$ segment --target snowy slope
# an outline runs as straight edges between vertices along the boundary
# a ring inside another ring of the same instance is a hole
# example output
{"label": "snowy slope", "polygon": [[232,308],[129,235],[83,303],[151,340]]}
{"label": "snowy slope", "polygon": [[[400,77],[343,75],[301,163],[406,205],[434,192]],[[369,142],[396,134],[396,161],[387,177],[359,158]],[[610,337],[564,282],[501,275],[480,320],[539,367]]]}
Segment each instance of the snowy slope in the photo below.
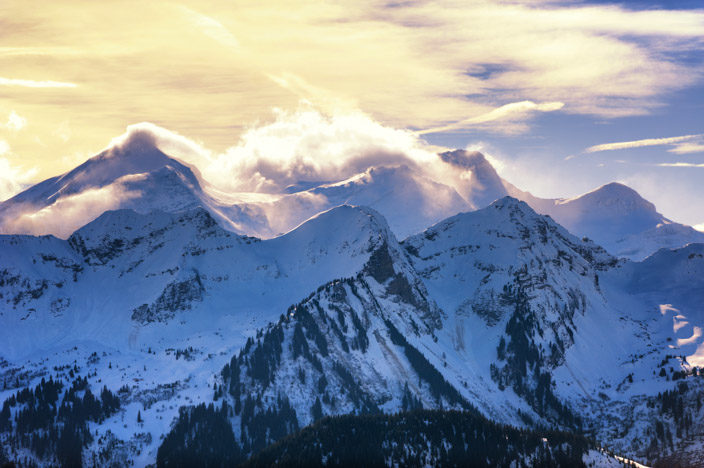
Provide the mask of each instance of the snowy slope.
{"label": "snowy slope", "polygon": [[[574,324],[578,318],[605,308],[605,302],[599,286],[599,274],[616,264],[616,260],[596,245],[577,239],[549,218],[538,215],[526,203],[506,197],[479,211],[457,215],[432,227],[423,233],[406,239],[403,244],[416,268],[425,282],[430,294],[447,314],[444,343],[453,343],[445,353],[452,353],[459,361],[458,365],[472,370],[479,378],[513,390],[530,402],[538,388],[537,380],[530,376],[517,378],[513,373],[517,368],[524,375],[525,365],[539,373],[549,374],[557,366],[563,363],[565,350],[572,345],[580,329]],[[559,420],[563,409],[533,402],[533,408],[542,417]],[[512,344],[525,336],[529,344],[511,354]],[[521,356],[536,353],[536,358],[524,363]],[[519,310],[516,306],[524,297],[527,305]]]}
{"label": "snowy slope", "polygon": [[[240,441],[266,444],[272,420],[260,415],[276,413],[291,431],[310,422],[315,415],[410,408],[476,408],[491,419],[516,425],[555,424],[568,428],[579,425],[625,455],[644,461],[673,453],[671,447],[649,450],[660,414],[677,447],[695,453],[701,426],[689,426],[695,439],[677,435],[680,424],[656,396],[686,380],[688,408],[694,413],[702,387],[689,373],[701,357],[701,284],[704,256],[701,245],[662,251],[641,263],[619,261],[591,242],[581,240],[518,200],[504,197],[483,210],[456,215],[399,244],[381,215],[370,209],[344,206],[322,213],[284,236],[264,241],[227,232],[203,209],[145,215],[129,210],[109,211],[64,240],[52,237],[0,236],[0,331],[3,345],[0,368],[6,386],[0,399],[49,375],[66,378],[71,364],[94,385],[108,385],[113,391],[128,383],[120,412],[90,429],[100,434],[85,453],[99,452],[110,441],[109,459],[133,460],[139,466],[154,462],[161,435],[168,433],[180,407],[219,399],[232,407],[230,423]],[[248,397],[263,402],[254,409]],[[144,422],[134,426],[137,410]]]}
{"label": "snowy slope", "polygon": [[684,225],[666,220],[656,225],[656,226],[635,234],[630,234],[615,241],[611,246],[612,250],[616,255],[633,259],[634,260],[641,260],[646,258],[661,249],[677,249],[693,243],[704,243],[704,233],[696,230],[690,226]]}
{"label": "snowy slope", "polygon": [[[392,412],[402,407],[404,398],[418,400],[428,407],[446,406],[456,408],[468,407],[466,402],[454,387],[443,381],[440,373],[424,358],[422,364],[413,360],[419,353],[409,357],[407,348],[433,342],[441,320],[440,310],[427,299],[427,293],[407,263],[401,250],[392,237],[375,250],[362,271],[353,277],[333,281],[319,288],[306,299],[290,308],[279,321],[262,332],[231,360],[222,373],[222,392],[215,397],[221,397],[235,410],[232,421],[236,436],[255,451],[276,440],[268,434],[288,432],[280,428],[281,419],[267,420],[264,415],[271,410],[301,427],[324,414],[368,413],[383,410]],[[317,417],[313,408],[317,403],[319,407]],[[288,407],[288,416],[280,413]]]}
{"label": "snowy slope", "polygon": [[[0,297],[1,371],[7,386],[0,399],[46,375],[49,370],[75,362],[95,385],[108,384],[115,391],[128,381],[125,411],[116,420],[100,426],[103,434],[109,429],[125,450],[139,447],[146,458],[139,465],[155,458],[159,434],[165,433],[180,404],[212,398],[212,380],[227,360],[259,328],[279,318],[288,308],[331,279],[353,277],[367,265],[374,251],[395,241],[382,217],[370,209],[343,206],[321,214],[285,236],[266,241],[238,236],[222,229],[203,208],[175,214],[159,212],[144,216],[129,210],[110,211],[76,232],[66,241],[52,237],[0,236]],[[147,443],[139,437],[140,428],[118,424],[121,419],[135,417],[138,403],[148,431],[156,437]]]}
{"label": "snowy slope", "polygon": [[[482,210],[456,216],[402,242],[431,295],[447,315],[438,340],[451,368],[464,366],[464,374],[500,387],[491,396],[495,408],[500,408],[517,395],[540,416],[570,425],[572,415],[601,441],[643,461],[689,446],[686,438],[674,435],[674,448],[649,450],[662,409],[657,393],[678,388],[673,375],[691,375],[692,367],[702,365],[701,302],[702,245],[694,245],[674,251],[663,250],[642,263],[617,261],[595,244],[577,239],[547,217],[537,215],[528,205],[507,197]],[[690,383],[686,401],[694,402],[701,398],[702,384],[696,379]],[[675,434],[678,422],[665,415],[666,426]],[[471,400],[482,410],[481,397]],[[702,434],[701,425],[692,430]]]}
{"label": "snowy slope", "polygon": [[[52,237],[2,236],[0,254],[3,266],[2,309],[3,330],[15,332],[4,337],[6,357],[21,356],[33,350],[14,341],[33,335],[33,345],[53,343],[54,339],[88,337],[117,346],[136,340],[135,334],[153,333],[160,338],[165,332],[161,329],[149,331],[159,323],[179,334],[176,323],[186,320],[194,326],[211,326],[209,320],[223,321],[223,316],[247,318],[232,325],[241,326],[250,320],[262,325],[275,318],[289,305],[331,278],[346,277],[359,270],[388,228],[378,214],[368,210],[343,206],[321,214],[285,236],[267,241],[238,236],[220,228],[207,211],[199,208],[177,214],[160,212],[144,215],[127,210],[107,212],[63,241]],[[192,309],[185,317],[177,317],[176,311]]]}
{"label": "snowy slope", "polygon": [[[406,166],[388,167],[371,167],[365,172],[339,182],[325,184],[281,198],[277,203],[276,211],[297,212],[298,216],[305,218],[323,209],[344,204],[369,206],[378,211],[386,218],[392,230],[397,237],[401,238],[423,230],[428,226],[447,217],[467,209],[470,205],[451,187],[434,181]],[[286,226],[280,226],[279,230],[285,230]]]}
{"label": "snowy slope", "polygon": [[588,237],[616,256],[638,260],[642,260],[661,248],[678,248],[690,243],[704,242],[704,234],[688,226],[673,222],[657,212],[654,205],[641,197],[636,191],[622,184],[610,183],[577,197],[569,199],[540,199],[507,184],[511,195],[525,201],[540,213],[549,215],[575,235]]}
{"label": "snowy slope", "polygon": [[[61,236],[0,235],[0,401],[50,375],[70,381],[75,374],[87,376],[91,386],[126,387],[119,412],[90,427],[99,434],[85,452],[93,455],[110,446],[109,459],[117,463],[153,464],[162,435],[169,433],[180,408],[216,399],[234,409],[228,419],[238,438],[249,444],[268,442],[266,410],[278,413],[289,431],[313,421],[314,415],[412,408],[474,408],[493,420],[518,426],[555,425],[567,429],[582,428],[605,445],[642,462],[685,454],[685,461],[696,460],[704,439],[703,382],[696,367],[704,365],[704,246],[690,242],[704,240],[704,234],[668,220],[634,191],[613,183],[571,200],[542,200],[520,191],[527,204],[503,195],[518,191],[501,179],[482,155],[458,150],[439,157],[463,174],[464,185],[437,182],[411,166],[373,167],[346,180],[315,184],[302,182],[280,194],[224,194],[208,186],[194,170],[161,152],[150,139],[137,132],[65,175],[38,184],[0,206],[2,232],[55,232]],[[244,412],[248,396],[262,402]],[[616,259],[620,256],[646,260],[639,262]],[[398,234],[414,234],[399,244]],[[240,234],[260,233],[264,240]],[[143,423],[134,424],[138,410]]]}

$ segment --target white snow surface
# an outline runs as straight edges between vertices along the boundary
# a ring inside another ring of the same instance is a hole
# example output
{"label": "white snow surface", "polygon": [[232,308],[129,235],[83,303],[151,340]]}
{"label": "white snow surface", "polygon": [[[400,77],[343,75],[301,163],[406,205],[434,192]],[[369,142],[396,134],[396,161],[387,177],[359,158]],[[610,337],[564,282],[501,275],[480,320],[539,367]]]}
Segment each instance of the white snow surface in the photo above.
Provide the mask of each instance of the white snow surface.
{"label": "white snow surface", "polygon": [[[346,285],[345,313],[361,316],[370,342],[369,351],[352,353],[344,363],[385,411],[397,411],[404,381],[426,407],[434,404],[427,387],[419,384],[408,359],[391,343],[387,321],[394,324],[460,394],[489,418],[514,425],[528,425],[518,412],[538,423],[554,424],[548,415],[541,415],[510,387],[501,388],[490,370],[499,360],[497,349],[515,307],[507,298],[507,286],[521,284],[542,333],[533,336],[542,353],[540,367],[551,372],[554,393],[584,420],[585,429],[619,454],[643,463],[657,414],[650,404],[659,393],[678,387],[669,375],[704,365],[704,247],[687,227],[670,222],[630,188],[613,183],[574,200],[552,200],[501,198],[484,208],[476,204],[502,194],[499,185],[480,156],[461,153],[448,156],[456,165],[481,165],[482,190],[476,182],[459,191],[422,177],[409,167],[373,168],[348,180],[292,189],[288,194],[221,194],[206,185],[197,173],[142,140],[122,142],[65,175],[38,184],[0,206],[0,224],[5,231],[19,221],[50,227],[52,218],[80,228],[60,236],[0,235],[0,373],[8,387],[0,393],[1,401],[21,387],[32,385],[66,365],[77,365],[93,385],[130,389],[120,412],[92,431],[100,433],[90,450],[95,452],[113,437],[138,467],[154,462],[161,437],[167,432],[180,406],[211,401],[220,370],[247,340],[306,298],[315,298],[330,315],[334,309],[330,290],[342,278],[365,278],[369,288],[358,296]],[[269,398],[278,390],[287,390],[303,424],[309,422],[310,388],[296,384],[296,363],[283,364]],[[405,277],[413,293],[393,293],[392,278],[377,282],[365,268],[374,252],[387,246],[394,274]],[[90,219],[71,216],[89,193],[95,203],[107,187],[110,193],[130,194],[106,211],[96,202]],[[695,454],[704,439],[702,423],[696,422],[694,439],[676,438],[677,449]],[[691,395],[704,394],[704,384],[688,376]],[[704,420],[699,407],[691,406],[696,421]],[[593,241],[579,238],[606,239],[606,251]],[[609,253],[646,260],[638,262],[616,258]],[[399,243],[396,235],[419,232]],[[241,233],[265,233],[264,240]],[[176,355],[192,347],[188,359]],[[145,422],[134,424],[138,409]],[[344,203],[365,203],[372,209]],[[342,405],[329,413],[352,408]]]}

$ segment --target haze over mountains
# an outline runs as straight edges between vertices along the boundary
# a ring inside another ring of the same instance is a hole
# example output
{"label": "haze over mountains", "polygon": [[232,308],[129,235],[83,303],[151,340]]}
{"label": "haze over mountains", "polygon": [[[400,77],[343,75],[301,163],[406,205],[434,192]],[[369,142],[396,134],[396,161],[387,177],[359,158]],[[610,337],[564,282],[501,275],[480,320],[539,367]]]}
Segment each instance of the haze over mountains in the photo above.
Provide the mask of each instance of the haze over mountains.
{"label": "haze over mountains", "polygon": [[372,157],[366,170],[339,181],[312,182],[303,180],[289,186],[280,193],[226,193],[209,184],[195,168],[165,154],[158,148],[157,139],[145,129],[132,130],[106,150],[65,174],[42,182],[0,204],[0,233],[52,234],[64,238],[108,209],[128,208],[144,214],[157,210],[176,212],[198,206],[207,209],[223,227],[236,233],[263,238],[271,238],[289,231],[316,214],[342,204],[371,206],[384,216],[397,237],[404,238],[454,214],[483,208],[499,198],[509,195],[526,202],[539,213],[548,214],[574,234],[591,238],[615,255],[639,260],[662,248],[676,248],[692,242],[704,242],[704,234],[690,227],[670,221],[633,190],[621,184],[611,183],[573,199],[541,199],[519,189],[499,177],[492,165],[481,153],[458,150],[438,154],[434,164],[443,170],[434,174],[408,160],[400,165],[382,161],[376,166]]}
{"label": "haze over mountains", "polygon": [[[195,169],[164,154],[145,133],[135,133],[68,173],[43,182],[0,204],[0,339],[1,460],[30,460],[42,465],[75,462],[142,466],[216,453],[235,464],[258,454],[282,462],[286,456],[274,442],[328,415],[351,415],[337,431],[363,432],[366,424],[391,424],[382,415],[424,409],[428,418],[458,417],[477,431],[458,435],[469,448],[478,434],[501,434],[501,461],[532,464],[569,460],[606,466],[617,461],[603,447],[640,462],[677,462],[701,467],[704,440],[703,317],[704,245],[701,233],[669,221],[630,188],[613,183],[571,200],[544,200],[521,191],[500,178],[481,153],[459,150],[438,155],[438,162],[459,172],[446,184],[414,164],[372,166],[345,180],[290,184],[284,193],[223,193],[208,184]],[[402,422],[425,439],[414,442],[429,465],[446,460],[448,448],[406,419]],[[307,446],[305,434],[338,424],[326,419],[287,442],[323,460],[332,455]],[[398,440],[390,436],[382,445],[382,459],[415,460],[413,452],[397,453]],[[501,423],[526,429],[520,437]],[[568,433],[548,433],[546,426]]]}

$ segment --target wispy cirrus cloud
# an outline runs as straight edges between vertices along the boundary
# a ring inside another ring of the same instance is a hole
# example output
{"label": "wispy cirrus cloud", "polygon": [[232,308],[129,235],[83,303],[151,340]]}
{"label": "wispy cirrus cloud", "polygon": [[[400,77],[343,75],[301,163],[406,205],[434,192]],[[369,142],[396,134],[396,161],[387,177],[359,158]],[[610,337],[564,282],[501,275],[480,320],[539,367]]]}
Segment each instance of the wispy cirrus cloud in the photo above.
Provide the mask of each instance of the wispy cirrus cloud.
{"label": "wispy cirrus cloud", "polygon": [[240,44],[236,37],[222,23],[211,17],[184,6],[180,6],[181,10],[194,25],[207,36],[224,45],[235,48],[239,48]]}
{"label": "wispy cirrus cloud", "polygon": [[11,86],[33,88],[76,88],[78,85],[74,83],[48,80],[37,80],[19,79],[0,77],[0,86]]}
{"label": "wispy cirrus cloud", "polygon": [[[669,151],[677,153],[694,152],[687,149],[696,149],[698,145],[691,145],[692,140],[697,140],[703,138],[704,134],[693,134],[680,136],[663,138],[652,138],[628,141],[608,143],[596,145],[586,148],[582,153],[592,153],[604,151],[609,151],[644,147],[655,146],[663,146],[672,145],[675,147]],[[686,146],[682,143],[687,142]]]}
{"label": "wispy cirrus cloud", "polygon": [[7,122],[4,124],[0,124],[0,127],[13,131],[18,131],[22,129],[26,126],[27,121],[24,117],[19,115],[13,110],[9,113]]}
{"label": "wispy cirrus cloud", "polygon": [[[667,152],[680,155],[698,153],[704,153],[704,134],[694,134],[673,137],[661,138],[652,138],[630,141],[601,144],[592,146],[584,150],[582,154],[587,154],[591,153],[648,147],[661,146],[668,146]],[[701,167],[701,165],[683,162],[668,162],[657,164],[662,167]],[[575,156],[569,156],[568,160]]]}
{"label": "wispy cirrus cloud", "polygon": [[668,152],[679,154],[704,153],[704,138],[701,138],[697,141],[687,141],[676,144],[676,145],[668,150]]}
{"label": "wispy cirrus cloud", "polygon": [[[560,102],[553,102],[537,103],[530,101],[522,101],[506,104],[483,114],[438,127],[420,130],[417,134],[441,133],[466,129],[474,127],[485,127],[486,130],[491,130],[508,133],[518,133],[526,129],[525,121],[533,114],[543,112],[551,112],[559,110],[564,107],[564,103]],[[496,125],[488,126],[484,124],[500,122]]]}
{"label": "wispy cirrus cloud", "polygon": [[[0,202],[14,195],[24,188],[27,183],[35,177],[38,171],[36,167],[28,170],[21,168],[14,164],[7,157],[0,157]],[[4,156],[10,154],[10,146],[4,140],[0,140],[0,156]]]}
{"label": "wispy cirrus cloud", "polygon": [[666,163],[662,163],[656,164],[660,167],[669,167],[690,168],[704,168],[704,163],[698,163],[680,162],[676,162],[670,163],[664,162]]}

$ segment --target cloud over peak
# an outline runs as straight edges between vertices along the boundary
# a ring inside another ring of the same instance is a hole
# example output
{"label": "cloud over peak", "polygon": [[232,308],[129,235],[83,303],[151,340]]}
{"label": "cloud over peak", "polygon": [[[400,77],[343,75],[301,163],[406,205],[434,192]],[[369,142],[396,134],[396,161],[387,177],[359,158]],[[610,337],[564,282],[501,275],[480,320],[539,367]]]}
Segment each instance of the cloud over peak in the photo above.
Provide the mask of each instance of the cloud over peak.
{"label": "cloud over peak", "polygon": [[291,112],[281,110],[275,111],[275,120],[269,124],[253,127],[244,132],[237,143],[221,154],[206,156],[208,165],[201,168],[204,176],[215,184],[233,191],[280,193],[288,186],[302,181],[319,182],[342,180],[361,172],[372,166],[405,164],[411,166],[427,163],[435,158],[430,146],[409,131],[387,127],[358,112],[328,115],[311,108],[304,108]]}
{"label": "cloud over peak", "polygon": [[359,112],[330,115],[303,104],[297,111],[276,110],[273,121],[250,127],[234,145],[221,152],[215,152],[184,136],[147,122],[130,125],[124,134],[114,139],[102,154],[108,157],[130,153],[134,157],[149,158],[156,149],[195,167],[206,182],[224,194],[258,193],[267,194],[284,194],[291,186],[312,185],[345,180],[374,168],[389,167],[404,167],[418,175],[453,187],[464,196],[472,173],[488,165],[483,155],[477,152],[457,151],[454,158],[438,155],[445,148],[435,147],[420,139],[414,132],[388,127]]}

